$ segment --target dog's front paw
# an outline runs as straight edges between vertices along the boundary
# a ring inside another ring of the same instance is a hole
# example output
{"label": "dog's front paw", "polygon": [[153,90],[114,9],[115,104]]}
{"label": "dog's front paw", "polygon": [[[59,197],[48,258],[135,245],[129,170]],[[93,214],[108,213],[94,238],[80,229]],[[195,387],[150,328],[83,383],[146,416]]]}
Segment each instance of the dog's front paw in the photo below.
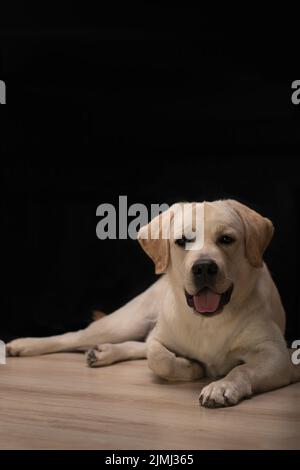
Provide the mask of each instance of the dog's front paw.
{"label": "dog's front paw", "polygon": [[236,405],[238,403],[244,398],[251,396],[251,388],[242,386],[231,381],[225,379],[221,379],[221,380],[213,382],[203,388],[200,394],[199,399],[200,404],[205,407],[210,408],[223,407]]}
{"label": "dog's front paw", "polygon": [[43,353],[43,344],[40,338],[21,338],[12,341],[6,344],[6,352],[7,356],[29,356],[38,355]]}

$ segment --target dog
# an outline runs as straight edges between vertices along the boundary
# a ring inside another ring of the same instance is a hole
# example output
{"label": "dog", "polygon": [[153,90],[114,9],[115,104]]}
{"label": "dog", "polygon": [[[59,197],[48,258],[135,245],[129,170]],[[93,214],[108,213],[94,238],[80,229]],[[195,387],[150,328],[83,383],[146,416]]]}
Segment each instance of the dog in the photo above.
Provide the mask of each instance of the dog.
{"label": "dog", "polygon": [[231,406],[257,393],[266,392],[300,380],[300,367],[293,364],[284,338],[285,314],[278,291],[263,260],[263,255],[272,238],[274,229],[270,220],[237,201],[229,199],[203,203],[176,203],[139,230],[137,238],[144,250],[154,263],[156,274],[163,274],[156,283],[117,311],[90,324],[86,329],[47,338],[33,338],[17,339],[7,344],[7,353],[11,356],[27,356],[64,351],[87,350],[87,362],[90,367],[106,366],[118,361],[147,358],[149,367],[158,376],[169,381],[192,381],[207,376],[214,380],[201,390],[199,400],[201,405],[209,408]]}

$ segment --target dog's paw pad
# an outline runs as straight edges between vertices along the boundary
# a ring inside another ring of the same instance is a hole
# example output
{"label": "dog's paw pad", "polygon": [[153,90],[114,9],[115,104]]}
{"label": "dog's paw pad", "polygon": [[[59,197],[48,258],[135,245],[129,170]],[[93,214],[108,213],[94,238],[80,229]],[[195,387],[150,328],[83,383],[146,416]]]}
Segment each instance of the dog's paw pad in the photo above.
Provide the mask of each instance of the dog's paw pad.
{"label": "dog's paw pad", "polygon": [[113,344],[106,343],[108,344],[103,344],[95,346],[95,347],[87,352],[87,362],[90,367],[99,367],[112,364],[116,359],[116,352]]}
{"label": "dog's paw pad", "polygon": [[97,357],[96,357],[94,349],[90,349],[87,353],[86,357],[88,366],[93,367],[93,366],[97,361]]}

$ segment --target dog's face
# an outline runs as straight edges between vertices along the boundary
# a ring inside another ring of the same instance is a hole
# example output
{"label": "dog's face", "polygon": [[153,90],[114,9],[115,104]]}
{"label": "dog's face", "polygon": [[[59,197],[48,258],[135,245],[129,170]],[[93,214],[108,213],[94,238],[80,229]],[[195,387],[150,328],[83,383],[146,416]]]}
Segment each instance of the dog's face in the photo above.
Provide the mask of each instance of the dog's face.
{"label": "dog's face", "polygon": [[209,202],[178,204],[173,205],[168,211],[157,217],[149,224],[140,230],[138,238],[143,248],[155,263],[157,273],[168,272],[171,280],[184,296],[189,307],[199,314],[210,316],[221,312],[225,305],[229,303],[234,295],[239,295],[249,279],[254,269],[259,269],[262,265],[262,255],[273,235],[273,227],[271,222],[235,200]]}

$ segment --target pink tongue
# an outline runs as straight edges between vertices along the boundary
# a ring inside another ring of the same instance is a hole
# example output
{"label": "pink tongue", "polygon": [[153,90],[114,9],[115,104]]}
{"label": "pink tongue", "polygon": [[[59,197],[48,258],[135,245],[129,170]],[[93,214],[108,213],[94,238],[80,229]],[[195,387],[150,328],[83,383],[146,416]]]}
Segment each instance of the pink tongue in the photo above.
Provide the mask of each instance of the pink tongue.
{"label": "pink tongue", "polygon": [[218,309],[220,301],[221,295],[214,292],[207,288],[204,288],[198,295],[194,295],[193,297],[195,309],[200,313],[210,313],[214,312]]}

